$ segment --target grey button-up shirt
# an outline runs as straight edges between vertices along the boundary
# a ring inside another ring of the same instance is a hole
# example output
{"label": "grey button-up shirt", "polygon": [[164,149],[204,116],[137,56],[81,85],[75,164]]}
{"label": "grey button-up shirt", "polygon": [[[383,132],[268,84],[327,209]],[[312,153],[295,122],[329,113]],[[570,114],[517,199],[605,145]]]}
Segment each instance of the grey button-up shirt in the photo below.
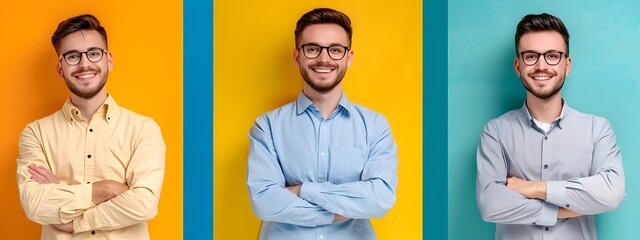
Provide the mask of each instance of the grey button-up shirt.
{"label": "grey button-up shirt", "polygon": [[[592,115],[581,113],[564,104],[561,117],[552,124],[552,128],[546,134],[534,124],[525,104],[521,109],[511,111],[487,123],[483,131],[477,153],[477,175],[476,190],[478,206],[484,220],[496,223],[496,239],[556,239],[561,240],[584,239],[597,239],[594,215],[616,209],[625,196],[625,182],[621,154],[612,128],[606,119]],[[506,187],[506,179],[512,176],[532,181],[545,181],[547,185],[546,200],[529,199]],[[569,219],[556,219],[559,206],[583,214],[583,216]]]}

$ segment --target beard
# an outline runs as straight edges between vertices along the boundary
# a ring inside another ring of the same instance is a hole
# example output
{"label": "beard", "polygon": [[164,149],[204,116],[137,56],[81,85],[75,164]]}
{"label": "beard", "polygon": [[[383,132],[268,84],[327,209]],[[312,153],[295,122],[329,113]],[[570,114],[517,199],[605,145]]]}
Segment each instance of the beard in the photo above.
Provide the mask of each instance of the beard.
{"label": "beard", "polygon": [[92,68],[88,69],[83,69],[73,72],[70,76],[64,75],[65,83],[70,91],[75,95],[83,99],[91,99],[101,91],[104,87],[106,83],[108,77],[108,73],[103,76],[98,84],[95,88],[87,87],[82,88],[82,87],[74,84],[72,80],[73,76],[80,73],[90,70],[96,72],[96,76],[100,76],[101,69],[97,68]]}
{"label": "beard", "polygon": [[315,64],[310,66],[307,68],[300,68],[301,74],[304,80],[311,88],[320,93],[324,93],[330,91],[336,87],[340,83],[344,77],[346,73],[346,69],[335,67],[334,71],[337,71],[337,75],[334,79],[330,79],[323,81],[319,81],[313,82],[310,72],[313,71],[312,68],[319,67],[333,67],[336,65],[324,64]]}
{"label": "beard", "polygon": [[[555,77],[558,77],[558,81],[551,89],[546,91],[543,89],[535,89],[526,79],[525,81],[526,76],[523,74],[521,77],[521,81],[526,90],[532,94],[536,97],[540,99],[546,100],[555,95],[561,90],[564,84],[564,79],[565,79],[564,75],[556,74],[555,73]],[[551,75],[551,74],[547,72],[543,72],[539,71],[540,72],[536,72],[533,74],[540,73],[545,73],[549,75]]]}

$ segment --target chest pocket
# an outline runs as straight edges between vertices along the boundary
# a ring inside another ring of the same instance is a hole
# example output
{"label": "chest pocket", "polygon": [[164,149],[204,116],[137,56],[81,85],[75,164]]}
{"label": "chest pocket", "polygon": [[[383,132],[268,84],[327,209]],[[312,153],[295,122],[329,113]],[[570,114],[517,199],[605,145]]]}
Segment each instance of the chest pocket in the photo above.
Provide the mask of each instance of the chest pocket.
{"label": "chest pocket", "polygon": [[126,183],[126,170],[128,166],[131,159],[130,151],[126,150],[109,148],[106,150],[105,157],[106,162],[105,165],[105,175],[106,179],[117,181],[122,183]]}
{"label": "chest pocket", "polygon": [[331,160],[331,166],[329,174],[329,180],[333,183],[337,184],[356,181],[360,181],[363,170],[367,160],[367,155],[365,150],[360,148],[346,147],[339,147]]}
{"label": "chest pocket", "polygon": [[560,180],[569,180],[567,179],[586,177],[592,175],[590,174],[592,163],[592,154],[589,152],[579,152],[575,153],[559,153],[560,176]]}

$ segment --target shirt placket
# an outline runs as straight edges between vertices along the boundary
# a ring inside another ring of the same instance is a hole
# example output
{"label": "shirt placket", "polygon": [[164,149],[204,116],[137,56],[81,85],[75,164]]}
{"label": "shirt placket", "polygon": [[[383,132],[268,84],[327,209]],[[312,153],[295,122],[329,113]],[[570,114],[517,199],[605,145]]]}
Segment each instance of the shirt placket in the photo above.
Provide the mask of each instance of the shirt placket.
{"label": "shirt placket", "polygon": [[[558,164],[555,162],[555,158],[553,156],[553,139],[550,133],[553,132],[553,125],[551,130],[545,134],[542,135],[541,152],[542,152],[541,167],[541,181],[548,181],[557,180],[554,177],[554,173],[558,173],[557,168]],[[554,226],[541,226],[542,236],[543,234],[543,239],[550,239],[551,237],[550,231]]]}
{"label": "shirt placket", "polygon": [[[331,118],[327,119],[322,119],[318,127],[319,150],[318,163],[318,182],[322,183],[328,181],[329,164],[330,154],[330,133],[329,124]],[[328,225],[323,226],[316,227],[316,240],[325,240],[327,232]]]}
{"label": "shirt placket", "polygon": [[96,156],[97,136],[96,138],[97,132],[97,121],[93,121],[88,124],[88,126],[84,129],[85,133],[85,137],[84,160],[84,175],[83,179],[86,184],[92,184],[95,178],[94,173]]}

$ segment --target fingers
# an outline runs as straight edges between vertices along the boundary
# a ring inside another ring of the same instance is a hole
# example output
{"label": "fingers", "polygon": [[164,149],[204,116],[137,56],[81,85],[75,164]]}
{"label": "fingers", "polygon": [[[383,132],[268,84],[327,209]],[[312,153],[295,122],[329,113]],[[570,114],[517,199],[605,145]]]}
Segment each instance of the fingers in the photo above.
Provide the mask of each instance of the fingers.
{"label": "fingers", "polygon": [[52,183],[59,184],[58,178],[50,171],[46,168],[42,166],[37,166],[33,164],[32,164],[28,166],[28,172],[32,175],[31,178],[32,179],[41,184],[45,184]]}

